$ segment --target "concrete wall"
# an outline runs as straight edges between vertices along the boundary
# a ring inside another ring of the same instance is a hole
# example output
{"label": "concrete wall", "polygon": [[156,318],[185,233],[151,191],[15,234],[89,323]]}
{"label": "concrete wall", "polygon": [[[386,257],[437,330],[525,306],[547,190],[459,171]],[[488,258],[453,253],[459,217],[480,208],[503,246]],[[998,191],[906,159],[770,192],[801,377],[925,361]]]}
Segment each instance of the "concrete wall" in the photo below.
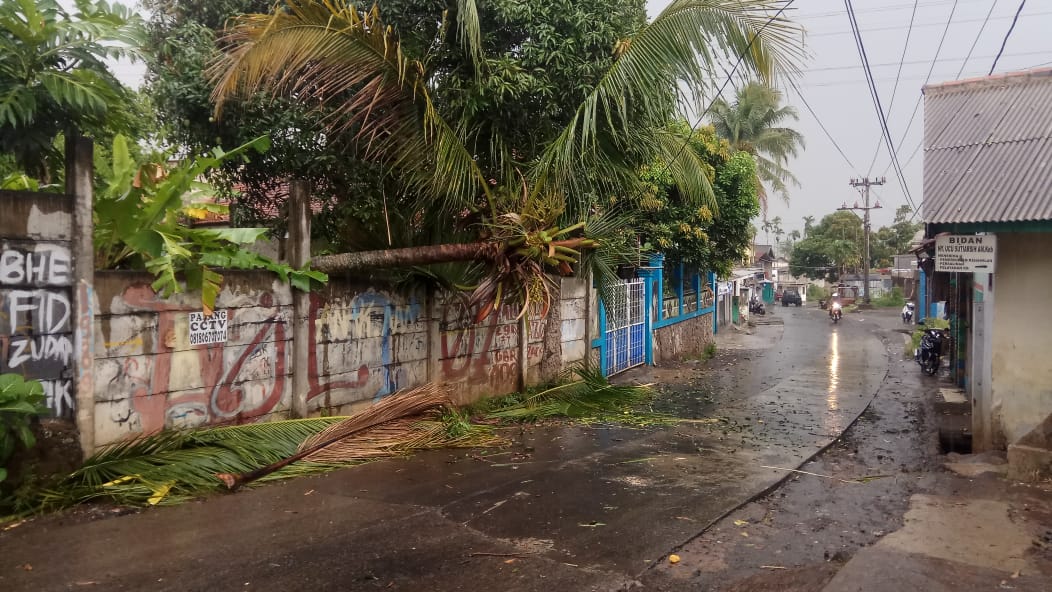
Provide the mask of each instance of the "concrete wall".
{"label": "concrete wall", "polygon": [[151,275],[120,272],[98,272],[95,278],[97,304],[95,322],[95,446],[105,444],[134,434],[155,432],[163,428],[186,428],[229,423],[239,423],[286,417],[291,401],[291,292],[287,286],[260,273],[228,272],[215,309],[227,311],[229,326],[227,342],[205,345],[189,345],[188,313],[201,311],[199,294],[179,294],[163,299],[150,288]]}
{"label": "concrete wall", "polygon": [[[508,305],[479,324],[459,297],[431,294],[422,289],[383,289],[336,277],[323,289],[310,295],[307,334],[310,346],[303,369],[293,364],[293,290],[267,273],[228,271],[215,310],[228,313],[228,334],[225,343],[190,345],[189,315],[200,311],[199,294],[181,294],[163,299],[150,288],[151,276],[142,273],[98,272],[96,278],[94,430],[96,447],[133,435],[168,428],[185,428],[286,418],[294,406],[293,374],[307,372],[305,392],[307,414],[352,412],[398,390],[434,381],[454,384],[459,403],[520,390],[522,355],[526,354],[527,383],[538,382],[547,320],[534,313],[526,324],[517,319],[519,310]],[[561,367],[581,361],[585,355],[586,282],[566,279],[561,303]],[[519,347],[524,323],[528,329],[527,348]]]}
{"label": "concrete wall", "polygon": [[586,279],[563,278],[562,282],[561,315],[561,338],[563,365],[564,369],[573,364],[583,361],[591,348],[589,342],[592,335],[588,329],[588,324],[598,317],[589,311],[596,310],[591,303],[594,296],[594,292]]}
{"label": "concrete wall", "polygon": [[714,342],[712,313],[705,313],[693,318],[654,330],[654,361],[658,363],[686,357],[700,356],[704,351],[707,345]]}
{"label": "concrete wall", "polygon": [[0,191],[0,373],[15,373],[41,381],[45,389],[47,406],[55,417],[72,420],[75,412],[74,354],[73,261],[71,251],[73,198],[63,195]]}
{"label": "concrete wall", "polygon": [[1052,266],[1048,257],[1052,250],[1052,233],[998,233],[997,263],[993,283],[995,292],[993,323],[990,328],[992,361],[991,375],[992,405],[995,432],[999,427],[1008,445],[1019,441],[1047,421],[1052,412],[1052,365],[1049,361],[1049,354],[1052,350],[1052,319],[1048,307],[1052,293]]}

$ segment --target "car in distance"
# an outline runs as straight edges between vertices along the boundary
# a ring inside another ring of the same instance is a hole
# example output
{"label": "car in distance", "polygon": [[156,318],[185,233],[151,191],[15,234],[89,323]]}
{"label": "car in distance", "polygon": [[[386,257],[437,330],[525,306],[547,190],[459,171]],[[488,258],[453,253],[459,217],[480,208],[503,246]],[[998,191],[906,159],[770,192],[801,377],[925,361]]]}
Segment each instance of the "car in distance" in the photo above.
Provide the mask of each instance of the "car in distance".
{"label": "car in distance", "polygon": [[802,298],[799,292],[796,288],[786,288],[783,292],[781,301],[783,306],[787,307],[791,304],[795,304],[797,307],[802,306]]}

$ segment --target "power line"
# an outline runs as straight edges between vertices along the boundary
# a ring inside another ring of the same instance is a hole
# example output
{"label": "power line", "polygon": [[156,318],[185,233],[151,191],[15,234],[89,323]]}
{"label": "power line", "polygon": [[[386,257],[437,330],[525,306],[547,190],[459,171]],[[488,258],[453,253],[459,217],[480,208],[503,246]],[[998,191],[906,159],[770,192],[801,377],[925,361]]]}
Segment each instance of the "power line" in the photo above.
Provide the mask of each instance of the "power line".
{"label": "power line", "polygon": [[[910,8],[912,4],[906,3],[875,8],[858,10],[855,14],[869,14],[889,12]],[[846,14],[846,11],[836,10],[820,13],[812,14],[796,19],[800,21],[812,19],[840,17]],[[923,8],[947,5],[956,2],[952,0],[940,0],[929,2],[921,2],[919,6]],[[959,0],[966,3],[984,3],[989,0]]]}
{"label": "power line", "polygon": [[852,30],[854,31],[857,47],[863,64],[871,95],[886,142],[893,162],[896,166],[896,171],[898,175],[898,182],[911,206],[915,208],[913,200],[897,157],[895,149],[876,85],[869,66],[869,61],[854,12],[851,0],[844,0]]}
{"label": "power line", "polygon": [[991,6],[972,44],[957,74],[956,79],[960,79],[961,76],[975,48],[985,29],[998,2],[998,0],[994,0],[991,4]]}
{"label": "power line", "polygon": [[[958,0],[954,0],[951,10],[941,37],[934,57],[925,80],[924,85],[929,83],[932,74],[945,40],[958,4]],[[923,95],[919,93],[909,120],[898,143],[899,148],[904,141],[914,121],[922,99]],[[897,148],[893,145],[889,147],[893,155]]]}
{"label": "power line", "polygon": [[[918,0],[914,0],[914,4],[910,19],[906,37],[898,67],[892,93],[887,112],[885,113],[885,117],[890,117],[892,112],[900,80],[902,69],[914,24],[918,4]],[[871,174],[879,154],[881,141],[879,139],[869,166],[867,170],[867,175]]]}
{"label": "power line", "polygon": [[790,78],[788,81],[790,85],[804,104],[809,113],[812,115],[822,130],[851,169],[857,171],[858,169],[847,156],[839,144],[833,137],[804,96],[794,80]]}
{"label": "power line", "polygon": [[[851,65],[832,66],[828,66],[816,68],[803,69],[802,72],[808,73],[852,70],[857,68],[858,64],[849,64]],[[1003,54],[1002,57],[1046,56],[1050,54],[1048,50],[1040,51],[1036,51],[1018,52]],[[896,67],[901,63],[899,62],[872,63],[870,68]],[[909,60],[901,62],[904,65],[910,65],[931,64],[932,60],[928,59],[921,60]],[[934,60],[936,63],[954,62],[965,59],[965,57],[944,57]],[[989,55],[969,56],[978,59],[994,58],[997,54],[987,54]]]}
{"label": "power line", "polygon": [[[851,35],[851,31],[839,30],[823,30],[816,32],[808,30],[807,35],[808,39],[846,35]],[[960,19],[954,21],[954,25],[958,25],[983,22],[987,20],[992,21],[1008,20],[1012,18],[1010,14],[1003,16],[992,16],[988,19],[982,18]],[[865,33],[870,33],[901,30],[901,24],[882,24],[879,26],[865,27]],[[941,20],[934,22],[918,22],[913,25],[915,29],[944,26],[944,22]],[[1043,11],[1028,13],[1028,16],[1044,16],[1052,14],[1052,12]]]}
{"label": "power line", "polygon": [[1025,5],[1026,0],[1022,0],[1016,12],[1009,29],[1006,34],[1002,42],[1001,46],[988,74],[988,75],[992,75],[1010,37],[1013,32],[1019,16]]}

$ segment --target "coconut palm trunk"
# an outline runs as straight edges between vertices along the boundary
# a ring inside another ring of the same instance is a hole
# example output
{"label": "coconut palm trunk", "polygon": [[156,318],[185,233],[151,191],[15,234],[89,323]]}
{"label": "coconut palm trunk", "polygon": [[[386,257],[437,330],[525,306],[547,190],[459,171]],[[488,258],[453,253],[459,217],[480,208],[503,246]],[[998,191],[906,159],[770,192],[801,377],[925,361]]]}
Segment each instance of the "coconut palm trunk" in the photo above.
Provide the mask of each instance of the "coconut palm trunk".
{"label": "coconut palm trunk", "polygon": [[474,243],[430,245],[392,249],[343,253],[312,258],[312,268],[330,274],[336,274],[365,269],[417,266],[440,263],[468,261],[493,261],[501,251],[501,244],[486,242],[474,242]]}

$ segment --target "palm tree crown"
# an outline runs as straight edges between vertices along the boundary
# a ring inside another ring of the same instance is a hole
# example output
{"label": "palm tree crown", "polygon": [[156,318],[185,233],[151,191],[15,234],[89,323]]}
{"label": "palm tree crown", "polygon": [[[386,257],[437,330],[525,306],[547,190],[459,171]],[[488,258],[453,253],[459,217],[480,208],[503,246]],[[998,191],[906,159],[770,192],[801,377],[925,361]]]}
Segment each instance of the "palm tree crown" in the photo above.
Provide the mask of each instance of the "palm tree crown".
{"label": "palm tree crown", "polygon": [[798,120],[797,112],[791,107],[781,105],[782,93],[759,82],[751,82],[740,88],[732,105],[720,98],[715,101],[711,110],[710,118],[718,134],[727,139],[733,148],[751,153],[757,162],[758,192],[764,212],[767,208],[765,183],[788,202],[787,182],[798,186],[798,181],[786,167],[789,159],[796,156],[800,148],[804,147],[804,140],[801,134],[792,128],[779,126],[785,122]]}

